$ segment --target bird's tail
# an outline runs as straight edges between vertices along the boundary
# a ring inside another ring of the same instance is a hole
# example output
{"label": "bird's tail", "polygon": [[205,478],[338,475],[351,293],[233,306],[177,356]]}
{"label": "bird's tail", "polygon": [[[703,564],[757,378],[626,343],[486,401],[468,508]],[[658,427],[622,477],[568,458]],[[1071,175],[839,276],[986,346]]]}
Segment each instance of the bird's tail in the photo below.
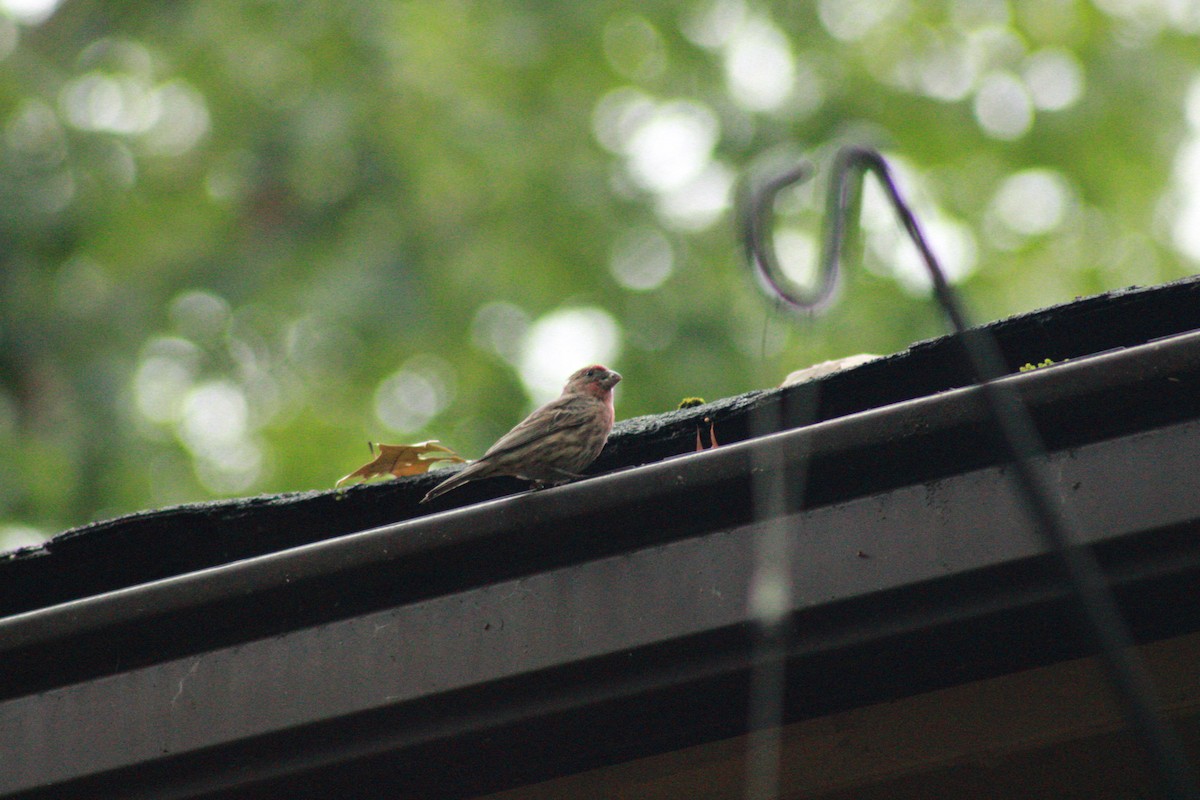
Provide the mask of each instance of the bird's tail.
{"label": "bird's tail", "polygon": [[426,503],[443,494],[475,478],[479,462],[474,462],[437,485],[424,496],[420,503]]}

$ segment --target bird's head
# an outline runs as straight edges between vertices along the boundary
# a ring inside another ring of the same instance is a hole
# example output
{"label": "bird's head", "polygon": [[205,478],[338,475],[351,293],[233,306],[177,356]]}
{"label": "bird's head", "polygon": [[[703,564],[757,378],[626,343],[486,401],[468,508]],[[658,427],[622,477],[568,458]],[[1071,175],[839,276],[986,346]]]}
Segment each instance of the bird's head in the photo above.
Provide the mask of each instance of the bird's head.
{"label": "bird's head", "polygon": [[585,392],[600,397],[607,395],[622,378],[620,374],[601,365],[592,365],[580,369],[571,375],[564,390],[566,392]]}

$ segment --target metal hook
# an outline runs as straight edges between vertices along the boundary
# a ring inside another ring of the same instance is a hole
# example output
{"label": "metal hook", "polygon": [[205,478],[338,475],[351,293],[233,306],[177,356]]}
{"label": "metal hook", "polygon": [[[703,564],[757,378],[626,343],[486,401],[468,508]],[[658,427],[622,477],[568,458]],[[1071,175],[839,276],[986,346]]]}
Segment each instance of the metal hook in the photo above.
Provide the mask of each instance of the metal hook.
{"label": "metal hook", "polygon": [[740,220],[743,241],[747,254],[767,288],[780,299],[799,311],[815,311],[827,305],[832,298],[836,280],[836,270],[819,269],[819,282],[814,290],[788,289],[789,282],[783,273],[774,244],[774,238],[771,232],[774,204],[778,195],[786,188],[804,183],[813,177],[815,170],[811,164],[803,162],[797,166],[771,179],[748,195]]}
{"label": "metal hook", "polygon": [[899,191],[889,166],[881,154],[872,148],[849,146],[841,149],[835,157],[827,196],[825,234],[818,265],[818,279],[813,290],[792,289],[782,270],[770,231],[773,221],[773,208],[777,197],[784,189],[809,181],[815,174],[814,166],[805,162],[769,180],[749,196],[741,217],[742,237],[748,256],[761,278],[775,295],[795,309],[808,312],[820,311],[831,302],[838,277],[848,219],[866,173],[874,174],[904,229],[917,248],[928,271],[939,302],[959,332],[970,327],[937,259],[920,227],[915,215]]}
{"label": "metal hook", "polygon": [[1075,545],[1066,513],[1052,497],[1049,485],[1034,461],[1046,452],[1026,408],[1009,385],[994,382],[1006,372],[997,340],[984,328],[973,328],[924,235],[916,217],[899,192],[887,162],[877,150],[863,147],[844,147],[835,156],[826,204],[825,230],[816,289],[808,293],[787,288],[770,233],[775,199],[783,189],[810,179],[815,171],[807,162],[765,183],[748,201],[741,217],[743,238],[751,261],[770,291],[797,310],[815,313],[830,302],[836,285],[848,219],[867,172],[879,181],[895,214],[919,252],[932,280],[934,295],[966,353],[983,399],[1002,436],[1018,495],[1036,531],[1063,565],[1069,584],[1108,671],[1110,681],[1123,703],[1128,720],[1140,736],[1172,798],[1200,798],[1188,763],[1178,739],[1162,717],[1153,687],[1132,647],[1132,637],[1091,550]]}

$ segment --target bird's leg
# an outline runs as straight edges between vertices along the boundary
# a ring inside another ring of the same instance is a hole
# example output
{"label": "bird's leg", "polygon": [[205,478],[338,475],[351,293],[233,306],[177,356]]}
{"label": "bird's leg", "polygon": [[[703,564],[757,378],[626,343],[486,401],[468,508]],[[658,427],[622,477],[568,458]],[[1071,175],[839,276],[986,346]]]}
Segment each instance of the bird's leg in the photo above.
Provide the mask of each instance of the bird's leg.
{"label": "bird's leg", "polygon": [[583,479],[583,475],[567,471],[559,468],[551,467],[550,469],[562,477],[564,482],[574,480]]}
{"label": "bird's leg", "polygon": [[530,488],[531,491],[537,491],[546,488],[560,485],[575,480],[581,479],[585,477],[584,475],[553,467],[546,468],[556,474],[561,478],[558,480],[532,480]]}

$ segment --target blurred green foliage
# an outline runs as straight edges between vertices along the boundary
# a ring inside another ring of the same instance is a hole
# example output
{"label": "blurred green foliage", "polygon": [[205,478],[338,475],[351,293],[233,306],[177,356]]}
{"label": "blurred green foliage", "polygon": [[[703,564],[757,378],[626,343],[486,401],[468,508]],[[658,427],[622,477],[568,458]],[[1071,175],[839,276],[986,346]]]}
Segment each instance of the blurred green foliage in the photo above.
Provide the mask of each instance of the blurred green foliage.
{"label": "blurred green foliage", "polygon": [[[778,383],[789,370],[860,351],[891,352],[943,330],[892,221],[864,197],[863,269],[851,269],[838,306],[819,320],[789,318],[761,294],[742,262],[729,210],[740,180],[854,140],[884,149],[981,321],[1103,290],[1184,276],[1200,257],[1200,5],[1159,0],[820,0],[813,2],[650,0],[641,3],[411,2],[308,0],[182,0],[166,3],[0,0],[0,534],[10,545],[108,515],[210,497],[324,487],[368,458],[365,441],[408,442],[434,438],[474,457],[580,363],[604,358],[622,372],[618,417],[666,411],[688,394],[720,397]],[[778,243],[797,277],[812,263],[819,188],[780,198]]]}

